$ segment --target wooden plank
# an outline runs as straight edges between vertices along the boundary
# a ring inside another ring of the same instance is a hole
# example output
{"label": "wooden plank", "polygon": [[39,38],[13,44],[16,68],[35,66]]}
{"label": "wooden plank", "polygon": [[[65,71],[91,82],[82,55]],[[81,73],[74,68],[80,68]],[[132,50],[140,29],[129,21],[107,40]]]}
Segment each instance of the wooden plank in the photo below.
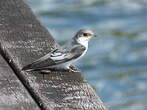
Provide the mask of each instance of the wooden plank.
{"label": "wooden plank", "polygon": [[39,72],[25,72],[20,69],[25,65],[26,65],[39,58],[49,52],[54,48],[59,48],[58,44],[55,41],[51,36],[49,32],[42,26],[32,13],[26,4],[21,0],[1,0],[0,3],[0,40],[0,46],[1,52],[3,56],[7,61],[12,68],[33,97],[43,110],[106,110],[106,109],[102,102],[90,85],[84,80],[80,73],[57,72],[53,72],[49,74],[46,74],[44,79]]}
{"label": "wooden plank", "polygon": [[0,110],[40,110],[38,106],[34,100],[32,98],[26,89],[22,84],[17,78],[15,74],[14,74],[12,70],[1,56],[0,57]]}

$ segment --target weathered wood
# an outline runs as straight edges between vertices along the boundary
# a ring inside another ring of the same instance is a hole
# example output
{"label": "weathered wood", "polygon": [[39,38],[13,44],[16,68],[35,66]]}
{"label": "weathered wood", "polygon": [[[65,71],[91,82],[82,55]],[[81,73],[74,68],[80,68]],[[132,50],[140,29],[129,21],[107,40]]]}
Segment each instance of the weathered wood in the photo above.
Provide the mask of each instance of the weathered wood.
{"label": "weathered wood", "polygon": [[12,70],[1,56],[0,54],[0,110],[40,110],[40,109],[34,100],[30,95],[26,89],[22,84],[17,78],[15,74],[14,74]]}
{"label": "weathered wood", "polygon": [[79,73],[57,72],[53,72],[49,74],[46,74],[44,78],[39,72],[25,72],[20,70],[23,66],[28,64],[44,55],[50,51],[54,48],[59,48],[58,44],[54,40],[51,36],[49,32],[42,26],[32,13],[26,4],[21,0],[1,0],[0,3],[0,45],[1,53],[15,72],[24,85],[28,90],[32,96],[43,110],[107,110],[103,104],[92,88],[82,77]]}

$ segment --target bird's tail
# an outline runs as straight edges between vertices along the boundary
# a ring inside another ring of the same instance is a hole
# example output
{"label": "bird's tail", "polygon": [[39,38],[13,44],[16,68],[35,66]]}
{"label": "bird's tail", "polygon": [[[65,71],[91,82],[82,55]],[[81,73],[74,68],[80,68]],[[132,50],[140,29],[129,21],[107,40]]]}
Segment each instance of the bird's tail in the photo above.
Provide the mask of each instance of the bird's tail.
{"label": "bird's tail", "polygon": [[39,71],[43,69],[44,68],[36,68],[31,65],[33,64],[30,64],[25,66],[20,70],[29,72],[32,71]]}
{"label": "bird's tail", "polygon": [[32,64],[30,64],[25,66],[21,69],[24,71],[34,71],[35,69],[36,68],[32,68]]}

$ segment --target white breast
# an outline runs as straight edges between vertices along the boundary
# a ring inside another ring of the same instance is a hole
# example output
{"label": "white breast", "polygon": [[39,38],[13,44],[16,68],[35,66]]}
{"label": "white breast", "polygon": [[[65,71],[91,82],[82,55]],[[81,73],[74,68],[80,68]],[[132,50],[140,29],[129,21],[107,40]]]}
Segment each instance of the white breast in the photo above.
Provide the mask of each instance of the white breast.
{"label": "white breast", "polygon": [[77,39],[77,42],[84,46],[84,47],[88,48],[88,43],[89,39],[85,37],[81,37]]}

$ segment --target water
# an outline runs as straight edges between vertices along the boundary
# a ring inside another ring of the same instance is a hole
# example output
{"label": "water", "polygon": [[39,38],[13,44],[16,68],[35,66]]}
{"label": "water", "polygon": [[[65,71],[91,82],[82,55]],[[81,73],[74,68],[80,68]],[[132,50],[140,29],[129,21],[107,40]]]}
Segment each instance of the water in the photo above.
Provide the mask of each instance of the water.
{"label": "water", "polygon": [[82,28],[89,28],[95,31],[99,38],[92,39],[89,46],[89,50],[85,57],[75,64],[82,70],[82,74],[95,89],[97,93],[110,110],[147,110],[147,1],[145,0],[61,0],[28,0],[29,5],[30,5],[38,18],[42,23],[49,30],[56,40],[57,40],[62,44],[71,38],[76,32],[78,30]]}

